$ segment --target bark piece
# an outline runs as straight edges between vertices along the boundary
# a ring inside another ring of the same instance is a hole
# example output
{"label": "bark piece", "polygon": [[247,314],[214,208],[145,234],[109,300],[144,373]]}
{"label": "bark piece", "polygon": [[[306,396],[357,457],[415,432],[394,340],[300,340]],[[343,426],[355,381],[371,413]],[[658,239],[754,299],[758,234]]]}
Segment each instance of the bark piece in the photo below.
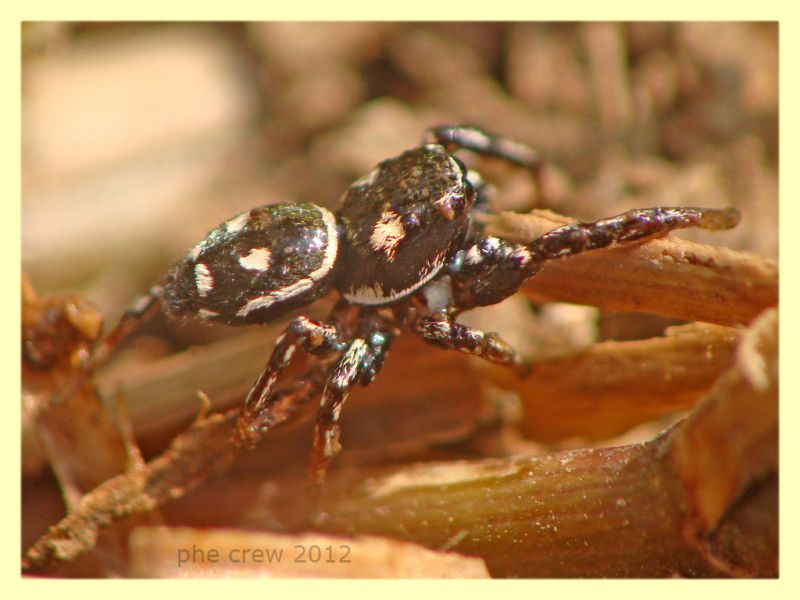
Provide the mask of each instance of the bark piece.
{"label": "bark piece", "polygon": [[676,411],[689,409],[709,390],[719,376],[732,364],[738,333],[731,328],[705,324],[692,324],[668,329],[666,337],[624,342],[609,341],[595,344],[585,351],[572,356],[535,362],[528,377],[518,378],[507,370],[494,367],[486,369],[492,380],[506,389],[512,389],[520,395],[523,410],[522,429],[526,436],[539,442],[552,443],[566,438],[577,437],[598,441],[616,436],[633,426]]}

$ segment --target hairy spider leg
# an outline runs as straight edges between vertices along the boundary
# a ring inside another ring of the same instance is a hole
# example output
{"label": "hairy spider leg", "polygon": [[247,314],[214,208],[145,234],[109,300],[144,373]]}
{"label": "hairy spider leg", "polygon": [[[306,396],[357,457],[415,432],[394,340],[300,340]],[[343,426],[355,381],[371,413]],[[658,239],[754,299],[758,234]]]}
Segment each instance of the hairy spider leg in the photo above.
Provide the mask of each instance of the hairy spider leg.
{"label": "hairy spider leg", "polygon": [[502,159],[531,171],[538,191],[542,192],[541,172],[543,163],[539,154],[527,145],[502,136],[490,134],[477,127],[471,126],[442,126],[427,130],[424,140],[425,143],[437,143],[441,145],[450,153],[463,149],[483,155]]}
{"label": "hairy spider leg", "polygon": [[273,350],[264,369],[254,384],[244,402],[236,427],[237,441],[240,445],[254,446],[263,434],[276,424],[285,419],[286,410],[285,395],[274,395],[275,386],[282,371],[290,364],[292,357],[298,348],[315,355],[324,355],[329,353],[342,351],[345,346],[340,340],[337,328],[334,324],[317,322],[302,316],[293,319],[277,339]]}
{"label": "hairy spider leg", "polygon": [[295,381],[283,388],[274,392],[274,403],[290,406],[298,407],[307,403],[315,396],[319,394],[323,391],[330,368],[331,360],[324,360],[315,364],[303,374],[298,376]]}
{"label": "hairy spider leg", "polygon": [[163,296],[163,286],[159,284],[152,287],[146,293],[141,296],[125,311],[116,325],[94,348],[91,353],[82,363],[81,369],[88,372],[93,370],[104,364],[113,351],[125,338],[142,325],[156,310]]}
{"label": "hairy spider leg", "polygon": [[356,383],[366,386],[370,384],[377,374],[389,349],[394,336],[393,332],[381,329],[375,320],[375,330],[369,335],[351,340],[335,365],[325,387],[321,400],[315,428],[310,465],[310,480],[313,490],[318,490],[323,482],[331,460],[340,451],[339,435],[340,431],[339,420],[342,408],[352,386]]}
{"label": "hairy spider leg", "polygon": [[533,170],[538,170],[541,166],[541,160],[538,154],[528,146],[505,137],[491,134],[473,126],[443,126],[430,129],[426,132],[424,139],[425,143],[437,143],[441,145],[451,154],[459,149],[465,149],[480,154],[504,159],[519,166]]}
{"label": "hairy spider leg", "polygon": [[487,237],[458,253],[451,271],[455,308],[461,310],[498,303],[518,290],[525,281],[536,274],[547,261],[575,255],[583,252],[607,247],[614,243],[633,242],[664,235],[672,230],[691,227],[713,230],[733,228],[741,218],[738,211],[732,208],[718,209],[683,207],[665,208],[664,207],[631,210],[616,216],[592,222],[568,224],[553,230],[527,244],[514,244],[495,237]]}
{"label": "hairy spider leg", "polygon": [[454,349],[469,353],[499,364],[510,364],[515,362],[515,353],[512,347],[495,332],[485,332],[457,322],[450,314],[441,312],[433,315],[420,315],[413,317],[409,325],[410,330],[427,342],[444,349]]}
{"label": "hairy spider leg", "polygon": [[493,197],[493,187],[485,181],[477,171],[473,170],[468,170],[467,178],[475,191],[475,198],[470,213],[471,215],[478,214],[485,214],[491,212],[491,204]]}
{"label": "hairy spider leg", "polygon": [[478,172],[473,170],[469,170],[467,178],[475,191],[475,199],[470,210],[470,222],[467,239],[468,243],[472,243],[484,237],[485,222],[479,215],[489,215],[492,211],[492,202],[494,195],[494,187],[490,184],[484,181]]}
{"label": "hairy spider leg", "polygon": [[[297,410],[323,391],[329,369],[329,363],[324,361],[315,365],[298,378],[295,382],[284,389],[276,390],[270,398],[268,405],[270,423],[273,427],[288,420],[293,417]],[[259,430],[258,435],[265,433]]]}

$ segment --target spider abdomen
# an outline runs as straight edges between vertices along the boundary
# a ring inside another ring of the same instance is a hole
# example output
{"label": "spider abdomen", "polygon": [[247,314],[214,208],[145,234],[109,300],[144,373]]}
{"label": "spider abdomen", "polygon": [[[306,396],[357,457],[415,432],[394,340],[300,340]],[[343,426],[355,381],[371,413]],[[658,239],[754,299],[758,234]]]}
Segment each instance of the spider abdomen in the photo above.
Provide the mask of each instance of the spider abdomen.
{"label": "spider abdomen", "polygon": [[334,215],[324,208],[311,204],[275,204],[256,208],[240,213],[213,230],[174,267],[167,278],[164,289],[165,307],[172,316],[193,316],[234,325],[267,321],[282,313],[315,300],[329,291],[338,245],[337,227]]}

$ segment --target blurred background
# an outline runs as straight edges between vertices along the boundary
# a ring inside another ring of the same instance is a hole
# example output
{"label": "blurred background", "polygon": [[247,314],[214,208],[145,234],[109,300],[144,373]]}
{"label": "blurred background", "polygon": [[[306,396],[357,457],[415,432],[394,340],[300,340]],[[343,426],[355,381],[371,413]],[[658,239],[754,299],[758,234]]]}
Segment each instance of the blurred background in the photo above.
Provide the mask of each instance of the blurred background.
{"label": "blurred background", "polygon": [[[582,219],[600,218],[637,206],[669,205],[738,206],[745,216],[738,229],[706,238],[774,258],[777,248],[778,28],[768,23],[316,23],[26,23],[23,28],[23,266],[39,291],[79,291],[94,299],[111,318],[212,227],[241,209],[282,200],[309,201],[335,208],[348,184],[380,161],[418,143],[426,127],[442,123],[473,123],[531,144],[551,163],[544,181],[549,209]],[[490,164],[485,175],[496,185],[498,208],[525,210],[541,203],[527,175]]]}

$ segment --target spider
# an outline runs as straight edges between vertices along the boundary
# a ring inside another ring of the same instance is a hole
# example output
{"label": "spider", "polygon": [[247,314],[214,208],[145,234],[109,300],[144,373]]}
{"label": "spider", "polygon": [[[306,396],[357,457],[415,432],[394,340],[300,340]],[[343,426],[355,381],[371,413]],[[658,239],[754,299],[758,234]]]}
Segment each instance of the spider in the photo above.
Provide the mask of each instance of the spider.
{"label": "spider", "polygon": [[[461,149],[494,157],[531,170],[538,179],[540,161],[536,153],[525,145],[471,126],[440,126],[428,130],[423,144],[384,161],[349,187],[336,214],[315,204],[272,204],[241,212],[213,230],[125,313],[118,325],[95,350],[90,360],[96,365],[160,303],[171,317],[191,317],[233,325],[264,323],[336,290],[340,297],[325,322],[296,315],[277,339],[268,361],[244,401],[234,434],[237,445],[252,447],[264,433],[318,393],[322,394],[315,427],[310,465],[312,484],[321,485],[330,461],[340,449],[338,417],[353,385],[369,385],[379,372],[393,339],[404,329],[439,347],[463,351],[495,363],[509,365],[517,361],[513,348],[497,335],[461,324],[455,319],[464,310],[497,303],[513,294],[547,262],[621,242],[641,240],[680,228],[725,229],[738,224],[739,211],[688,207],[635,209],[604,220],[561,226],[528,243],[514,243],[484,234],[473,215],[489,209],[487,186],[453,154]],[[276,392],[276,383],[298,349],[322,358],[291,391]]]}

